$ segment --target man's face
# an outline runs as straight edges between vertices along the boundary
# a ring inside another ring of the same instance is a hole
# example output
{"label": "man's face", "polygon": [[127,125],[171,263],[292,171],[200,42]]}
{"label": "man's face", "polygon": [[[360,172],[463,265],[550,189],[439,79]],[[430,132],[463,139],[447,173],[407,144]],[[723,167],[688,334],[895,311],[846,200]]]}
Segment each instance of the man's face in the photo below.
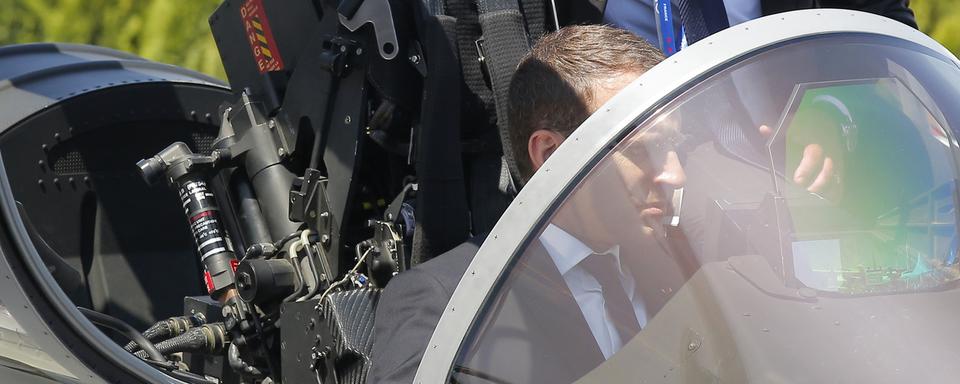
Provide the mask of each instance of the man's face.
{"label": "man's face", "polygon": [[[679,128],[670,121],[663,121],[641,134],[635,135],[619,145],[570,198],[557,218],[557,224],[585,241],[593,242],[592,246],[597,250],[617,244],[626,236],[650,236],[662,232],[664,218],[672,214],[671,199],[675,190],[683,187],[686,177],[678,155],[673,146]],[[586,102],[592,114],[623,88],[638,77],[640,73],[627,73],[601,82],[593,91],[593,97]]]}
{"label": "man's face", "polygon": [[659,123],[645,132],[630,138],[618,146],[590,175],[569,201],[570,208],[582,223],[587,224],[584,235],[600,241],[599,246],[610,246],[620,243],[625,239],[640,237],[662,236],[665,221],[673,214],[672,198],[674,193],[684,185],[686,177],[680,158],[672,144],[675,130]]}

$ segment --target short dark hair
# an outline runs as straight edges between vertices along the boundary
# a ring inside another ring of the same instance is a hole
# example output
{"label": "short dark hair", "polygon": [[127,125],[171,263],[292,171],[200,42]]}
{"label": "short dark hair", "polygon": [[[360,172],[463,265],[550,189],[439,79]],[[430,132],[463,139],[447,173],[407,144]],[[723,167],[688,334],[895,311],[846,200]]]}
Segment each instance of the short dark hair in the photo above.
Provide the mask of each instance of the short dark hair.
{"label": "short dark hair", "polygon": [[590,115],[587,105],[593,98],[593,90],[603,80],[630,72],[643,73],[664,59],[660,51],[639,37],[625,30],[603,25],[578,25],[566,27],[542,37],[520,62],[510,84],[508,118],[510,146],[521,177],[524,182],[532,176],[534,170],[529,158],[527,143],[535,130],[546,129],[557,132],[566,137]]}

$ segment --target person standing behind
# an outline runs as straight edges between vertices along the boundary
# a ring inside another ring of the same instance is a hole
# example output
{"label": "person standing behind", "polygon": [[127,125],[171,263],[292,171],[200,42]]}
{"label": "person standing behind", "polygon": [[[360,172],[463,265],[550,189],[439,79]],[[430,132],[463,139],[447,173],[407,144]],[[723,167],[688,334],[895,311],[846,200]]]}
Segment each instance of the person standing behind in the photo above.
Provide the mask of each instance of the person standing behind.
{"label": "person standing behind", "polygon": [[916,29],[917,26],[913,12],[909,7],[909,0],[606,0],[602,22],[631,31],[657,46],[668,56],[688,45],[726,28],[760,17],[787,11],[816,8],[835,8],[857,10],[881,15],[901,22]]}

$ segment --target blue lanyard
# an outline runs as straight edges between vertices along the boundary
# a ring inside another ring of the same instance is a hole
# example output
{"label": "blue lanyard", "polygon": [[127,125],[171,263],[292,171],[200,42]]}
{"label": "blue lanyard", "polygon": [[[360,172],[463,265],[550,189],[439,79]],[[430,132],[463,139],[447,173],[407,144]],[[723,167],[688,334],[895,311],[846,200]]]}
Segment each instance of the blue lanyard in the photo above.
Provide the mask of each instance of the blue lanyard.
{"label": "blue lanyard", "polygon": [[654,0],[657,31],[661,51],[668,57],[675,53],[680,49],[685,46],[685,31],[682,25],[680,33],[681,37],[679,42],[674,33],[673,23],[672,6],[670,0]]}

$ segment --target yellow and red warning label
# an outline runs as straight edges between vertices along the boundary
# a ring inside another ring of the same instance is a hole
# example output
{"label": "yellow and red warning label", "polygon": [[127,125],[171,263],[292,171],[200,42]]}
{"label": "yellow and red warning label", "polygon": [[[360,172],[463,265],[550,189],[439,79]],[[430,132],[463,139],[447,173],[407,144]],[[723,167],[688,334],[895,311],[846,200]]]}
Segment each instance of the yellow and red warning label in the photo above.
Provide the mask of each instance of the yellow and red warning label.
{"label": "yellow and red warning label", "polygon": [[245,31],[257,65],[260,72],[278,71],[284,69],[284,65],[275,41],[261,0],[248,0],[242,5],[240,10]]}

